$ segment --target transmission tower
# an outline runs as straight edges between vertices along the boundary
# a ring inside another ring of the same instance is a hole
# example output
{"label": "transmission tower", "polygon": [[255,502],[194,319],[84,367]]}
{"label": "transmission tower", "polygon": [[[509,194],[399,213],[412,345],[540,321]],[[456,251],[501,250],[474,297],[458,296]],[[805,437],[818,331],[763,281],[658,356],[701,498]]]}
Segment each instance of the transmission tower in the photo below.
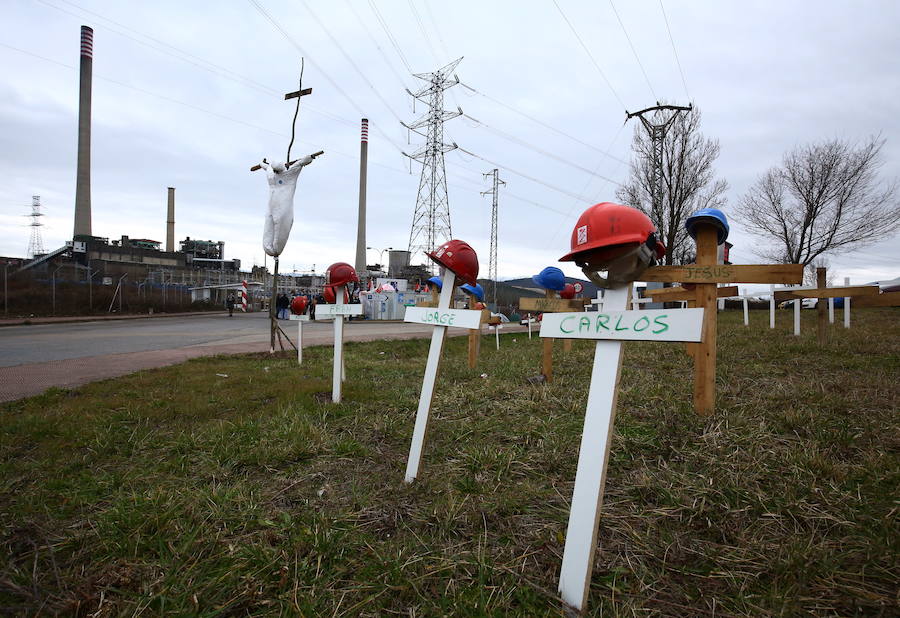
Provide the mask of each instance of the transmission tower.
{"label": "transmission tower", "polygon": [[31,229],[30,239],[27,253],[29,257],[33,258],[37,256],[45,253],[42,240],[40,229],[43,225],[39,220],[44,215],[40,211],[41,207],[39,195],[32,195],[32,211],[30,215],[25,215],[31,217],[31,221],[30,225]]}
{"label": "transmission tower", "polygon": [[498,169],[494,168],[491,172],[483,174],[486,177],[492,177],[492,189],[480,193],[483,195],[492,194],[491,232],[490,245],[489,270],[489,279],[491,283],[491,290],[490,297],[496,312],[497,308],[497,283],[498,279],[497,258],[497,247],[498,241],[497,237],[498,225],[498,194],[499,185],[507,184],[499,178]]}
{"label": "transmission tower", "polygon": [[[653,208],[652,212],[661,212],[663,191],[662,186],[663,145],[666,133],[681,111],[690,112],[693,106],[658,105],[632,113],[626,112],[626,121],[634,117],[638,117],[646,130],[651,140],[652,155],[651,164],[651,180]],[[662,112],[663,111],[673,112],[661,122],[655,122],[647,119],[643,116],[652,112]]]}
{"label": "transmission tower", "polygon": [[[456,144],[444,144],[443,139],[443,122],[462,115],[462,110],[448,111],[443,109],[444,91],[460,82],[453,72],[462,57],[431,73],[412,74],[417,78],[427,82],[418,92],[407,91],[411,96],[428,105],[428,111],[412,124],[403,126],[425,138],[426,142],[422,148],[407,156],[422,163],[422,167],[416,205],[410,232],[408,250],[411,258],[423,253],[432,251],[439,243],[452,237],[444,157],[445,153],[457,148]],[[423,127],[427,127],[426,132],[419,131]]]}

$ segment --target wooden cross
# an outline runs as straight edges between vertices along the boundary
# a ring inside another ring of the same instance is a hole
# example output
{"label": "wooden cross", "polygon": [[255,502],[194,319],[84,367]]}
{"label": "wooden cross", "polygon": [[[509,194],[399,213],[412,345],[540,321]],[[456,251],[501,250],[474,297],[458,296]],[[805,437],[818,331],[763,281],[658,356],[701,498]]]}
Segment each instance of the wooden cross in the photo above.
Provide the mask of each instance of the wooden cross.
{"label": "wooden cross", "polygon": [[677,282],[696,285],[694,292],[696,307],[704,309],[703,341],[694,347],[694,389],[693,400],[695,411],[702,416],[713,415],[715,408],[716,348],[718,283],[801,283],[803,267],[798,264],[749,265],[717,265],[718,232],[715,226],[707,222],[699,222],[696,226],[696,245],[697,251],[696,264],[680,266],[660,266],[648,269],[641,276],[641,280],[651,282]]}
{"label": "wooden cross", "polygon": [[668,341],[701,341],[704,323],[704,309],[686,309],[626,311],[630,301],[632,282],[606,290],[601,311],[544,313],[539,336],[543,338],[572,338],[596,340],[594,358],[576,474],[566,535],[559,587],[561,599],[580,612],[586,602],[597,541],[597,534],[615,413],[622,356],[622,340]]}
{"label": "wooden cross", "polygon": [[[877,296],[881,293],[879,286],[865,286],[827,287],[827,273],[826,268],[816,268],[817,284],[815,288],[787,288],[774,291],[774,299],[776,303],[788,300],[794,300],[794,334],[799,336],[799,318],[801,302],[803,298],[829,299],[839,297],[849,298]],[[827,338],[826,303],[818,302],[817,307],[817,339],[820,344],[826,344]]]}
{"label": "wooden cross", "polygon": [[[550,312],[565,312],[582,311],[586,299],[565,299],[557,298],[555,292],[551,290],[545,290],[545,298],[519,298],[519,310],[537,311],[545,313]],[[554,339],[545,337],[542,342],[542,375],[547,383],[552,382],[553,376],[552,355]]]}
{"label": "wooden cross", "polygon": [[332,393],[332,403],[340,403],[342,398],[342,383],[345,379],[345,371],[343,357],[343,329],[345,316],[362,315],[363,311],[361,304],[344,304],[345,285],[335,286],[335,304],[319,304],[316,308],[316,319],[334,319],[334,347]]}

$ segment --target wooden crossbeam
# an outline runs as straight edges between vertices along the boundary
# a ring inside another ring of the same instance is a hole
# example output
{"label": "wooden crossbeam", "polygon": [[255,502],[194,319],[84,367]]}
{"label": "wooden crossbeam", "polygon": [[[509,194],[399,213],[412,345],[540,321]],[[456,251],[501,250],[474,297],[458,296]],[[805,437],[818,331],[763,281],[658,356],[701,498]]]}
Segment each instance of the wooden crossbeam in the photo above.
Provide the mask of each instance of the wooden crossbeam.
{"label": "wooden crossbeam", "polygon": [[694,264],[678,266],[659,266],[647,269],[641,277],[641,281],[652,282],[705,283],[801,283],[803,275],[803,266],[799,264],[743,265],[713,265]]}
{"label": "wooden crossbeam", "polygon": [[879,307],[900,306],[900,291],[896,292],[889,292],[877,294],[878,295],[865,296],[858,298],[854,298],[853,302],[855,307]]}
{"label": "wooden crossbeam", "polygon": [[876,296],[881,292],[878,286],[850,286],[851,287],[816,288],[775,291],[775,298],[776,302],[807,298],[818,298],[825,299],[830,298]]}
{"label": "wooden crossbeam", "polygon": [[572,299],[550,298],[520,298],[519,304],[520,310],[530,311],[551,312],[559,312],[582,311],[585,304],[589,303],[589,299]]}
{"label": "wooden crossbeam", "polygon": [[[672,287],[648,291],[647,296],[655,302],[693,301],[696,300],[697,294],[695,290],[689,290],[682,287]],[[717,287],[717,298],[730,298],[738,295],[739,291],[737,286]]]}
{"label": "wooden crossbeam", "polygon": [[284,94],[284,100],[288,100],[293,98],[297,98],[308,95],[312,94],[312,88],[307,88]]}

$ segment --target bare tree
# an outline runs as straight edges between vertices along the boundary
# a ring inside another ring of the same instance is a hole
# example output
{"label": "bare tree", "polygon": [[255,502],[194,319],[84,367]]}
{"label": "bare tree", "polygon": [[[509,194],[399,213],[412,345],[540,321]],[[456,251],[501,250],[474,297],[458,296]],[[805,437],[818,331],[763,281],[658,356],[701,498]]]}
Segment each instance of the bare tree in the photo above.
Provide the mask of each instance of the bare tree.
{"label": "bare tree", "polygon": [[[652,143],[649,135],[639,126],[635,130],[632,145],[634,156],[631,162],[630,179],[617,190],[618,199],[648,215],[658,228],[661,239],[666,246],[665,264],[675,264],[693,261],[694,248],[684,228],[684,222],[691,213],[701,208],[710,207],[720,208],[725,204],[728,185],[724,180],[716,179],[713,165],[719,154],[719,141],[706,138],[700,133],[701,112],[695,107],[691,112],[679,114],[667,131],[663,142],[662,171],[662,199],[654,205],[653,194]],[[664,111],[655,113],[654,121],[663,122],[671,112]]]}
{"label": "bare tree", "polygon": [[760,177],[740,202],[737,215],[751,233],[769,242],[755,252],[764,258],[808,265],[825,253],[835,254],[876,242],[900,228],[900,206],[896,199],[897,182],[883,183],[878,177],[884,140],[873,137],[860,146],[838,139],[798,147],[785,155],[781,166],[773,167]]}

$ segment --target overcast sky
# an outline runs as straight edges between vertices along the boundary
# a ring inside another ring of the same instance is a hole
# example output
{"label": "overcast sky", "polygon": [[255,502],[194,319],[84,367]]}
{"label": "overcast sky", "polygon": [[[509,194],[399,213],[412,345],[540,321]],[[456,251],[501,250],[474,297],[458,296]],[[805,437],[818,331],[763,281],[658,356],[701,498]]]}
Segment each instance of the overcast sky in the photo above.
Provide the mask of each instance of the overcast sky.
{"label": "overcast sky", "polygon": [[[93,147],[92,192],[94,235],[165,239],[166,187],[176,186],[176,236],[225,241],[227,257],[240,257],[245,268],[264,261],[261,240],[267,193],[265,177],[248,169],[262,158],[284,159],[294,108],[282,94],[296,89],[302,48],[306,54],[304,84],[315,91],[303,100],[293,153],[327,152],[302,172],[295,202],[295,225],[282,259],[282,270],[321,270],[334,261],[354,262],[360,116],[370,118],[367,245],[406,249],[420,173],[399,151],[414,152],[423,140],[399,126],[424,112],[403,89],[421,86],[409,72],[429,72],[463,55],[456,72],[463,83],[447,91],[446,109],[460,106],[469,116],[446,122],[444,136],[501,168],[499,270],[502,279],[534,274],[566,253],[573,223],[590,203],[615,200],[616,183],[626,179],[633,123],[623,126],[625,112],[653,105],[656,100],[695,104],[703,111],[702,133],[721,142],[718,175],[729,183],[727,214],[755,179],[795,145],[836,137],[859,141],[878,133],[885,139],[883,178],[900,178],[900,36],[900,2],[709,2],[662,0],[685,79],[681,78],[659,0],[557,0],[565,19],[552,1],[435,2],[392,0],[365,0],[251,0],[199,1],[3,0],[0,87],[0,255],[24,256],[28,245],[31,195],[42,195],[45,249],[55,249],[71,238],[74,208],[80,24],[94,27]],[[490,230],[490,196],[482,197],[492,163],[458,152],[446,155],[453,234],[476,248],[486,277]],[[895,237],[854,253],[830,258],[832,276],[857,283],[900,276]],[[733,263],[760,262],[751,250],[756,241],[732,221]],[[570,29],[566,17],[590,51],[593,61]],[[581,275],[572,265],[562,265],[568,275]]]}

